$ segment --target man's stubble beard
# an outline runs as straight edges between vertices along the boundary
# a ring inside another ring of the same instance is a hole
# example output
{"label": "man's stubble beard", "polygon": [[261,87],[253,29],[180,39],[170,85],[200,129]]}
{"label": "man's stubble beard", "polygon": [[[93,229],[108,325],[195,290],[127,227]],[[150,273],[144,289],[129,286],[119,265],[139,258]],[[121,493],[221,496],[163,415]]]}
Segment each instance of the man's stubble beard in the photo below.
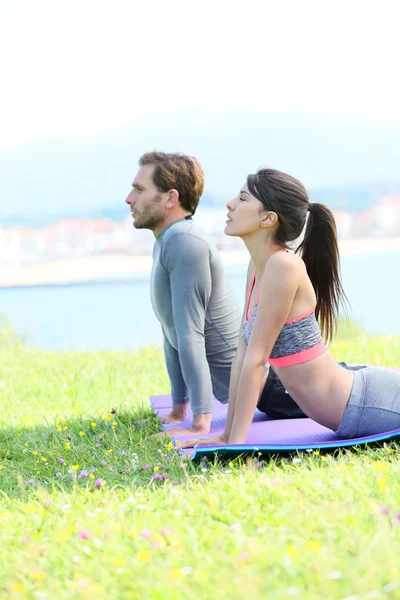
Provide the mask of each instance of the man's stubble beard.
{"label": "man's stubble beard", "polygon": [[161,196],[159,193],[154,199],[150,206],[144,210],[142,214],[139,218],[139,220],[134,220],[133,224],[134,228],[139,229],[148,229],[153,231],[161,225],[162,225],[164,221],[164,217],[160,214],[155,214],[150,210],[153,206],[161,201]]}

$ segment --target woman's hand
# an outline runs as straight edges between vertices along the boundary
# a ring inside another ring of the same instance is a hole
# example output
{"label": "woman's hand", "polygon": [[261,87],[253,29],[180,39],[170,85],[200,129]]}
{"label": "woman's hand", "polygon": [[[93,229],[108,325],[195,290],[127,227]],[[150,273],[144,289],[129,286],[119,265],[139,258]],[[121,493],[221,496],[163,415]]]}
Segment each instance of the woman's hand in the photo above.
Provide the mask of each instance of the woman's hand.
{"label": "woman's hand", "polygon": [[179,445],[179,448],[195,448],[199,446],[201,447],[208,446],[222,446],[228,444],[228,438],[223,434],[217,436],[207,436],[199,438],[195,438],[187,440],[183,442]]}

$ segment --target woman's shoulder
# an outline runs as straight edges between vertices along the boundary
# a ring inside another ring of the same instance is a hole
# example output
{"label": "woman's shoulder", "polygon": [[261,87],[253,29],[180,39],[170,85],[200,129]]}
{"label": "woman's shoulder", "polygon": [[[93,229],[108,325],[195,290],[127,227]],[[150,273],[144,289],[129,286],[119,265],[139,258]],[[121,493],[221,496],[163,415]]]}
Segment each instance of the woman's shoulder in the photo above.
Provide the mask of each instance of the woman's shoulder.
{"label": "woman's shoulder", "polygon": [[266,265],[266,269],[272,270],[280,269],[284,269],[290,271],[303,271],[305,267],[304,261],[302,259],[299,255],[292,252],[286,252],[278,251],[271,256]]}
{"label": "woman's shoulder", "polygon": [[266,281],[269,286],[271,283],[279,286],[285,282],[291,285],[300,285],[307,273],[303,260],[296,254],[288,252],[278,252],[273,255],[270,258],[267,262],[264,273],[264,281]]}

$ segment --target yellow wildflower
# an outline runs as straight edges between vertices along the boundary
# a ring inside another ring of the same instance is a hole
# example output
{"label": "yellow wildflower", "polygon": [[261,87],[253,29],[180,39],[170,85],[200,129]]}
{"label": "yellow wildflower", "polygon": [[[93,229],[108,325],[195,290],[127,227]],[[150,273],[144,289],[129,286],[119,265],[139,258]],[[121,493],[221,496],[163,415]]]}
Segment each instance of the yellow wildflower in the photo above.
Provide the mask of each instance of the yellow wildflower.
{"label": "yellow wildflower", "polygon": [[33,455],[37,455],[38,453],[39,452],[35,450],[33,451],[32,452]]}
{"label": "yellow wildflower", "polygon": [[170,579],[175,580],[179,579],[183,577],[183,574],[181,570],[176,568],[170,571],[169,576]]}
{"label": "yellow wildflower", "polygon": [[44,580],[46,576],[42,571],[34,571],[36,572],[32,573],[32,579],[35,581],[39,582]]}
{"label": "yellow wildflower", "polygon": [[85,432],[81,431],[80,430],[79,434],[81,437],[85,435]]}
{"label": "yellow wildflower", "polygon": [[25,587],[23,584],[19,583],[15,583],[11,585],[14,592],[20,593],[24,592],[26,588]]}
{"label": "yellow wildflower", "polygon": [[68,426],[64,426],[63,428],[63,432],[64,431],[68,430]]}
{"label": "yellow wildflower", "polygon": [[314,552],[318,552],[321,550],[322,546],[321,542],[315,540],[311,540],[307,542],[306,547],[307,549],[312,551]]}
{"label": "yellow wildflower", "polygon": [[382,461],[376,461],[373,465],[373,469],[379,472],[383,472],[387,470],[387,464]]}
{"label": "yellow wildflower", "polygon": [[47,462],[47,457],[46,459],[43,455],[41,458],[42,463],[43,462]]}
{"label": "yellow wildflower", "polygon": [[74,466],[73,464],[71,468],[75,471],[76,471],[78,470],[80,465],[79,464],[75,464]]}
{"label": "yellow wildflower", "polygon": [[90,473],[89,476],[90,479],[95,479],[95,475],[92,473]]}
{"label": "yellow wildflower", "polygon": [[65,444],[65,448],[68,449],[72,448],[71,447],[71,443],[70,442],[66,442]]}
{"label": "yellow wildflower", "polygon": [[127,535],[131,537],[134,537],[137,533],[137,531],[135,530],[131,530],[127,532]]}
{"label": "yellow wildflower", "polygon": [[290,558],[294,558],[298,556],[300,552],[299,551],[298,549],[290,545],[286,548],[285,552]]}
{"label": "yellow wildflower", "polygon": [[105,417],[104,417],[106,421],[109,421],[112,417],[113,416],[109,413],[107,413]]}
{"label": "yellow wildflower", "polygon": [[97,423],[96,422],[92,422],[91,425],[94,429],[97,425]]}
{"label": "yellow wildflower", "polygon": [[24,445],[26,448],[29,444],[29,442],[25,442]]}
{"label": "yellow wildflower", "polygon": [[62,431],[62,426],[61,425],[57,425],[57,431],[60,432]]}
{"label": "yellow wildflower", "polygon": [[150,551],[146,550],[141,550],[143,551],[139,551],[137,555],[137,560],[141,562],[148,562],[151,560],[152,556]]}

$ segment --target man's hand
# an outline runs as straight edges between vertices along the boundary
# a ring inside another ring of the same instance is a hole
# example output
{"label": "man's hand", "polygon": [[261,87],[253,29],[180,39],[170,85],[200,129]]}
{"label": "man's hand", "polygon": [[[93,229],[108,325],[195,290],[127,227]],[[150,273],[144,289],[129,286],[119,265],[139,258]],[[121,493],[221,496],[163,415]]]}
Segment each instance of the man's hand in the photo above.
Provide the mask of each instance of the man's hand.
{"label": "man's hand", "polygon": [[187,440],[181,443],[180,448],[184,449],[187,448],[195,448],[199,446],[201,447],[208,446],[220,446],[227,445],[228,441],[227,437],[223,434],[217,436],[208,436]]}
{"label": "man's hand", "polygon": [[206,413],[202,414],[196,415],[193,418],[193,424],[189,427],[182,427],[178,426],[170,428],[167,430],[150,436],[150,440],[159,437],[159,438],[164,437],[170,435],[204,435],[209,433],[211,423],[212,413]]}
{"label": "man's hand", "polygon": [[190,427],[178,427],[180,426],[173,427],[161,432],[153,434],[148,439],[164,438],[163,437],[175,435],[203,435],[209,432],[209,426],[206,425],[203,427],[193,425]]}

